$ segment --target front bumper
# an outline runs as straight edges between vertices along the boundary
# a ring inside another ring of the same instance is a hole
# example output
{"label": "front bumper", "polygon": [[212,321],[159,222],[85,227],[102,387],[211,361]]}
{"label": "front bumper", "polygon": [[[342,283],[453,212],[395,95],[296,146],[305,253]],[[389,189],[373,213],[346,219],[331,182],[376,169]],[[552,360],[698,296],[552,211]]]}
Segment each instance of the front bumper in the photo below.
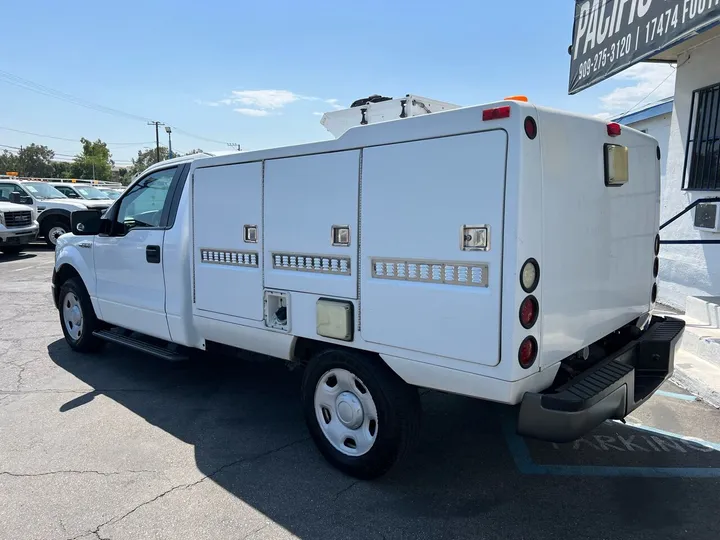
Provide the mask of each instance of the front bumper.
{"label": "front bumper", "polygon": [[526,393],[521,402],[517,430],[520,435],[558,443],[573,441],[609,419],[622,419],[644,402],[671,376],[674,368],[675,351],[684,330],[685,322],[676,318],[656,316],[642,335],[551,393]]}
{"label": "front bumper", "polygon": [[37,224],[36,225],[8,229],[3,227],[0,231],[0,245],[25,245],[35,240],[38,234],[39,228]]}

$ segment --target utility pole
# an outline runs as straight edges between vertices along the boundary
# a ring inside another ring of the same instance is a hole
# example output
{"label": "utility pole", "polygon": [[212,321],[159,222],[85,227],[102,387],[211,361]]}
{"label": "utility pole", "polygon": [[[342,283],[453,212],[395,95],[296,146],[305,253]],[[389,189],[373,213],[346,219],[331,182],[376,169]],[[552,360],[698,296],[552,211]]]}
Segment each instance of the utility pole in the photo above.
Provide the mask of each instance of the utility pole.
{"label": "utility pole", "polygon": [[151,121],[153,122],[148,122],[148,125],[154,125],[155,127],[156,139],[156,162],[160,162],[159,138],[159,126],[161,125],[165,125],[164,123],[157,121]]}
{"label": "utility pole", "polygon": [[227,146],[232,147],[237,147],[237,150],[240,151],[241,151],[241,147],[239,143],[232,143],[228,142],[227,145]]}

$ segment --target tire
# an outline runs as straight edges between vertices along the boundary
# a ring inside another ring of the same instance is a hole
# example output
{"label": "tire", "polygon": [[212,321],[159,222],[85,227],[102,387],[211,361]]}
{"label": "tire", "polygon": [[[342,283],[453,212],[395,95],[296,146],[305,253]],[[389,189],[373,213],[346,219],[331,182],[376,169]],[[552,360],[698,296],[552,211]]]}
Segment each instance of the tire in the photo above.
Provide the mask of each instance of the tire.
{"label": "tire", "polygon": [[19,246],[15,245],[13,246],[0,247],[0,252],[1,252],[8,255],[16,255],[20,253],[29,246],[25,245],[21,245]]}
{"label": "tire", "polygon": [[93,335],[93,331],[99,329],[101,324],[96,317],[90,298],[80,278],[75,277],[67,280],[61,285],[59,293],[59,317],[65,340],[74,351],[85,353],[96,352],[102,348],[104,342]]}
{"label": "tire", "polygon": [[415,440],[419,429],[421,407],[417,390],[400,379],[380,358],[345,349],[326,349],[311,358],[304,372],[301,393],[306,424],[319,451],[329,463],[346,474],[359,479],[370,480],[384,475],[402,458]]}
{"label": "tire", "polygon": [[48,246],[54,248],[56,244],[57,239],[60,235],[71,231],[71,226],[69,220],[63,217],[51,218],[49,217],[47,221],[43,223],[42,228],[41,235],[45,240]]}

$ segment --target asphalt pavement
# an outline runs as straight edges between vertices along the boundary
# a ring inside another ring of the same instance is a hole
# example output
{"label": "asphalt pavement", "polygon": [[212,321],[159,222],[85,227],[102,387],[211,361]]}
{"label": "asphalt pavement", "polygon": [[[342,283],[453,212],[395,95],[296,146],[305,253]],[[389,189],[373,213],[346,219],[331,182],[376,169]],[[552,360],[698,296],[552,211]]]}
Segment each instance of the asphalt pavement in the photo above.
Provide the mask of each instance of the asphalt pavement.
{"label": "asphalt pavement", "polygon": [[169,363],[112,345],[96,356],[77,356],[66,346],[48,290],[54,253],[40,246],[19,257],[0,256],[0,538],[16,540],[36,539],[338,539],[640,539],[720,539],[720,522],[717,518],[720,488],[720,412],[669,383],[623,423],[609,422],[574,443],[556,445],[520,438],[514,432],[514,409],[436,392],[423,392],[424,423],[420,442],[406,461],[380,480],[365,483],[345,476],[325,463],[310,441],[298,403],[300,375],[280,362],[205,357],[193,362]]}

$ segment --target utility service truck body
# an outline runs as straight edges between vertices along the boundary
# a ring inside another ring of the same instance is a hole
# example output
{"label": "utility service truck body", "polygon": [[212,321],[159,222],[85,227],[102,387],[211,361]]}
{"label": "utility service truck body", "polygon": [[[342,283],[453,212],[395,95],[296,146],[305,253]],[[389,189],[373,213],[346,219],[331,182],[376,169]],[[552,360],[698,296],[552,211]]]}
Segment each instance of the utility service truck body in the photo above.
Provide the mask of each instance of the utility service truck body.
{"label": "utility service truck body", "polygon": [[518,432],[551,441],[571,441],[609,418],[621,419],[650,396],[672,372],[674,353],[685,323],[651,315],[656,294],[660,174],[659,148],[655,139],[633,129],[508,99],[501,102],[352,127],[335,140],[200,159],[181,158],[157,164],[136,180],[101,218],[88,212],[73,213],[73,232],[58,239],[52,290],[67,341],[77,350],[93,350],[108,340],[168,358],[220,344],[305,365],[302,402],[310,432],[325,458],[349,474],[368,478],[384,473],[400,455],[416,430],[419,386],[519,406]]}

